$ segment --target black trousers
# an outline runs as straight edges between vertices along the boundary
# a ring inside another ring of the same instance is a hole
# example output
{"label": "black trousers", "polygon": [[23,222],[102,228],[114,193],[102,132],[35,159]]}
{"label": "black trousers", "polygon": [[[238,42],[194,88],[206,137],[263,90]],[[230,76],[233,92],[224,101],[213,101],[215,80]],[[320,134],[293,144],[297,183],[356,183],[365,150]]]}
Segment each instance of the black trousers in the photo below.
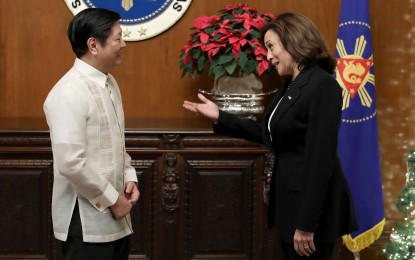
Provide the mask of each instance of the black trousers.
{"label": "black trousers", "polygon": [[80,218],[79,209],[78,204],[76,204],[71,220],[67,241],[62,243],[61,247],[62,251],[62,255],[65,260],[128,260],[129,250],[129,235],[123,238],[115,241],[103,243],[89,243],[83,242],[82,229]]}
{"label": "black trousers", "polygon": [[294,245],[295,244],[286,242],[281,239],[282,240],[280,240],[285,260],[328,260],[332,259],[333,252],[334,250],[335,244],[329,244],[314,242],[316,249],[316,251],[309,256],[300,256],[294,249]]}

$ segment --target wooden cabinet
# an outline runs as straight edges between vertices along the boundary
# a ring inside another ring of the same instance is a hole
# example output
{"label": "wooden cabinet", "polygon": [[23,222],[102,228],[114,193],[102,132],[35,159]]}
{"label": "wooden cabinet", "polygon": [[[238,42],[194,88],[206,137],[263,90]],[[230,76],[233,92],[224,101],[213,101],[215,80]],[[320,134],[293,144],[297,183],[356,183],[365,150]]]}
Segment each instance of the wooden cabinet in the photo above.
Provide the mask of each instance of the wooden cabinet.
{"label": "wooden cabinet", "polygon": [[[137,173],[141,195],[139,202],[134,208],[132,214],[134,233],[131,237],[130,259],[172,260],[197,259],[282,259],[275,231],[268,231],[265,226],[266,220],[266,207],[264,203],[264,193],[268,188],[273,161],[273,157],[266,148],[257,144],[214,134],[206,123],[192,123],[191,127],[177,122],[164,130],[158,125],[152,125],[148,122],[134,123],[137,126],[126,131],[126,145]],[[0,132],[0,219],[0,259],[60,259],[59,243],[53,236],[50,208],[53,179],[53,161],[48,130],[44,123],[34,122],[16,122],[12,121],[2,125]]]}
{"label": "wooden cabinet", "polygon": [[[156,130],[142,127],[143,130],[130,129],[126,133],[126,145],[137,173],[141,195],[139,202],[132,211],[134,233],[131,237],[131,259],[181,259],[274,259],[271,255],[278,254],[276,250],[267,250],[269,244],[274,244],[272,233],[265,229],[265,206],[263,202],[263,190],[269,178],[270,166],[273,158],[265,148],[254,143],[212,134],[209,124],[200,130],[179,127],[175,130]],[[54,239],[50,214],[51,195],[53,179],[53,161],[47,127],[41,123],[20,123],[29,125],[17,127],[18,123],[12,121],[10,129],[3,129],[0,133],[0,206],[2,210],[0,217],[0,258],[23,259],[29,258],[48,259],[59,259],[59,242]]]}
{"label": "wooden cabinet", "polygon": [[50,214],[53,171],[49,137],[46,132],[33,132],[7,131],[0,133],[0,207],[1,211],[0,218],[0,259],[26,259],[30,258],[41,259],[56,259],[57,241],[53,239],[52,226]]}
{"label": "wooden cabinet", "polygon": [[142,136],[147,140],[154,140],[154,147],[147,147],[138,139],[134,149],[129,151],[139,177],[139,184],[142,194],[139,205],[133,211],[135,233],[130,254],[145,259],[264,259],[263,244],[265,231],[264,224],[263,182],[266,178],[265,163],[267,151],[263,147],[247,142],[214,135],[210,133],[194,133],[183,133]]}

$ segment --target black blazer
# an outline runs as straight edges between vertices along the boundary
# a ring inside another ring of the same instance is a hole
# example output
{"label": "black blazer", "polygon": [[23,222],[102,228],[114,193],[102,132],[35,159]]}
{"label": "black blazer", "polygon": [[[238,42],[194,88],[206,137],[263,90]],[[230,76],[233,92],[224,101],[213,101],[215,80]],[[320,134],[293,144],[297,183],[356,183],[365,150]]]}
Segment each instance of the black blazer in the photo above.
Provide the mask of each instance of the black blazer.
{"label": "black blazer", "polygon": [[[217,124],[213,126],[215,132],[249,140],[267,145],[275,153],[275,164],[271,183],[270,202],[268,210],[267,223],[269,228],[277,225],[282,239],[292,243],[295,229],[315,233],[315,240],[325,242],[334,243],[338,237],[356,230],[357,226],[350,190],[344,175],[337,153],[338,132],[341,118],[342,97],[340,86],[332,76],[316,65],[302,71],[292,83],[287,91],[287,84],[278,93],[264,115],[264,122],[261,124],[249,119],[241,119],[234,115],[221,111]],[[278,102],[280,102],[272,118],[269,133],[268,128],[269,119]]]}

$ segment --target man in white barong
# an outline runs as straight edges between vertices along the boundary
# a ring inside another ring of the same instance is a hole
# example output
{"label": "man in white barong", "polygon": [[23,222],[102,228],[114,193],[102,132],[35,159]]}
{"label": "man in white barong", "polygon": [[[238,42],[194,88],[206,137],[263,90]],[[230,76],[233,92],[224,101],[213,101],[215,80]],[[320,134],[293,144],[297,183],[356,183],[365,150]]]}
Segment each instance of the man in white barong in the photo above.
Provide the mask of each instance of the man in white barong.
{"label": "man in white barong", "polygon": [[55,238],[62,241],[62,255],[64,259],[100,259],[117,260],[128,259],[129,245],[129,235],[133,232],[129,213],[140,196],[137,186],[137,177],[135,169],[131,165],[131,157],[126,153],[124,129],[124,115],[119,87],[113,76],[107,72],[121,63],[121,52],[126,45],[122,38],[122,31],[119,23],[120,15],[115,12],[98,8],[89,8],[78,13],[70,22],[67,33],[76,57],[74,65],[58,82],[50,92],[44,104],[44,109],[50,132],[54,163],[54,179],[52,201],[52,217]]}

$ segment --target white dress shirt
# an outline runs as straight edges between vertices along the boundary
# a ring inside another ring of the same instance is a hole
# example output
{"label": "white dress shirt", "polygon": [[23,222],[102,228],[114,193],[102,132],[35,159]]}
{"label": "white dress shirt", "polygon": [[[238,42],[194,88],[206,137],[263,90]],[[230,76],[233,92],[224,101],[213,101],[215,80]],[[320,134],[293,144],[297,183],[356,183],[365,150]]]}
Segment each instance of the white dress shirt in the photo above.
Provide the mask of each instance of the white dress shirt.
{"label": "white dress shirt", "polygon": [[55,238],[66,242],[71,217],[76,201],[78,201],[82,226],[84,242],[107,242],[116,240],[132,233],[130,216],[120,220],[115,220],[110,211],[109,207],[115,203],[119,195],[123,195],[125,183],[129,181],[138,182],[135,170],[131,165],[131,159],[125,150],[124,129],[124,116],[120,92],[116,82],[112,75],[103,73],[79,59],[76,59],[74,65],[59,81],[50,92],[44,104],[44,110],[50,130],[54,163],[54,181],[52,199],[52,217]]}

